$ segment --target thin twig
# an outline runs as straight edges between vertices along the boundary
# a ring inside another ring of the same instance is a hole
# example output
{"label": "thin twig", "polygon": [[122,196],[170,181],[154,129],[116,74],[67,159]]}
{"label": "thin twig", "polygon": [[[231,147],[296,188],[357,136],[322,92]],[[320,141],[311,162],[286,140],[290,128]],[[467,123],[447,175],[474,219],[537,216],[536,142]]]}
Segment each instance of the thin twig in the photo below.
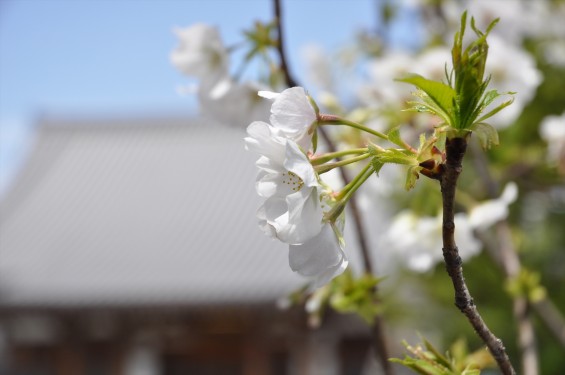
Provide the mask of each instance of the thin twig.
{"label": "thin twig", "polygon": [[[531,305],[525,296],[517,296],[513,298],[513,314],[516,321],[518,337],[517,343],[519,348],[522,366],[522,373],[525,375],[537,375],[539,372],[539,358],[533,323],[531,319]],[[513,245],[510,233],[510,229],[507,221],[503,221],[497,224],[496,231],[498,239],[498,244],[490,244],[487,248],[491,257],[499,264],[507,278],[514,278],[518,276],[521,269],[521,263]],[[492,178],[485,155],[480,149],[477,142],[470,143],[470,150],[472,154],[475,167],[490,198],[496,198],[499,187],[494,178]],[[489,243],[484,236],[481,236],[485,243]]]}
{"label": "thin twig", "polygon": [[[358,245],[362,255],[364,272],[368,274],[374,275],[374,270],[371,258],[369,252],[369,247],[367,241],[360,210],[359,210],[355,196],[349,199],[348,205],[353,221],[357,236]],[[375,315],[372,326],[372,335],[376,354],[379,359],[385,375],[393,375],[394,371],[388,359],[390,357],[384,332],[384,323],[381,315]],[[330,152],[335,152],[335,147],[325,128],[319,126],[318,130]],[[351,180],[344,168],[339,168],[341,178],[345,186]],[[379,303],[376,295],[378,290],[375,285],[374,290],[376,303]]]}
{"label": "thin twig", "polygon": [[[361,214],[354,196],[349,200],[348,204],[357,236],[358,245],[362,255],[364,272],[373,275],[374,269],[370,255],[365,232],[362,221]],[[394,371],[391,364],[388,359],[390,357],[385,336],[383,319],[380,315],[376,315],[373,321],[372,328],[372,334],[376,355],[379,360],[385,375],[394,375]],[[280,67],[284,77],[286,85],[290,87],[298,86],[297,81],[292,77],[285,56],[284,41],[282,26],[282,16],[280,0],[273,0],[274,4],[274,11],[277,25],[278,39],[277,49],[280,60]],[[318,127],[318,130],[327,147],[329,152],[336,152],[337,150],[333,142],[323,127]],[[344,168],[338,168],[340,172],[343,182],[346,186],[350,179]],[[374,291],[377,296],[377,289],[375,286]]]}
{"label": "thin twig", "polygon": [[[515,301],[514,313],[518,323],[519,346],[522,353],[523,373],[527,375],[539,373],[539,358],[534,336],[529,332],[533,330],[533,324],[531,320],[531,310],[535,311],[542,321],[559,342],[561,346],[565,348],[565,320],[553,303],[547,297],[540,301],[532,303],[526,300],[527,304],[520,301]],[[510,238],[508,222],[504,220],[497,225],[497,232],[499,239],[499,253],[493,250],[497,247],[487,245],[487,249],[491,249],[489,253],[504,270],[506,277],[515,277],[522,267],[520,259],[513,243]],[[478,143],[471,143],[474,164],[490,198],[496,198],[498,187],[490,173],[485,155],[480,149]],[[536,365],[534,370],[534,361]]]}
{"label": "thin twig", "polygon": [[[531,305],[527,298],[523,296],[517,296],[513,298],[513,313],[517,326],[518,338],[517,342],[521,357],[522,369],[521,373],[525,375],[537,375],[539,372],[539,358],[535,336],[535,332],[531,316]],[[506,220],[497,224],[496,229],[498,242],[493,241],[492,239],[481,233],[477,233],[479,237],[484,244],[489,254],[502,269],[507,278],[515,277],[519,275],[521,267],[518,257],[513,246],[510,234],[510,229]]]}
{"label": "thin twig", "polygon": [[554,335],[559,342],[562,347],[565,348],[565,320],[560,312],[552,301],[547,298],[541,300],[532,304],[534,310],[544,323]]}
{"label": "thin twig", "polygon": [[[539,364],[537,348],[533,323],[531,319],[530,306],[528,299],[524,296],[518,296],[513,299],[513,312],[517,323],[518,333],[518,346],[521,354],[522,364],[522,373],[525,375],[537,375],[539,372]],[[519,275],[521,268],[520,261],[516,252],[513,247],[510,230],[508,223],[506,221],[498,223],[496,229],[499,240],[499,246],[500,256],[505,274],[509,278],[513,278]]]}
{"label": "thin twig", "polygon": [[452,280],[455,292],[455,304],[467,318],[477,333],[489,349],[504,375],[514,375],[515,373],[502,341],[491,332],[479,313],[475,305],[464,279],[461,260],[455,240],[454,207],[457,181],[462,170],[462,162],[467,146],[467,140],[463,138],[447,139],[446,148],[446,162],[440,177],[440,182],[443,204],[443,220],[442,224],[443,254],[447,271]]}
{"label": "thin twig", "polygon": [[291,74],[287,63],[284,45],[284,40],[282,28],[282,14],[281,9],[280,0],[274,0],[274,8],[275,20],[277,29],[278,39],[277,48],[280,60],[280,67],[283,73],[286,85],[289,87],[293,87],[298,86]]}

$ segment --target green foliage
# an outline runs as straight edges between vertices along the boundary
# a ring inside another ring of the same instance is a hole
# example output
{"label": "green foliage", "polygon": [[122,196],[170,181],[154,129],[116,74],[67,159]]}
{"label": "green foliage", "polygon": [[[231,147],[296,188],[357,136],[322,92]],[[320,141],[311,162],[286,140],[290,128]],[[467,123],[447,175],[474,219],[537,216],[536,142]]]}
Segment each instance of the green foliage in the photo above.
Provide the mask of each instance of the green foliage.
{"label": "green foliage", "polygon": [[497,146],[499,144],[499,140],[498,133],[494,127],[486,123],[479,122],[472,125],[471,129],[477,136],[480,142],[483,149],[489,149],[493,145]]}
{"label": "green foliage", "polygon": [[412,111],[427,112],[439,117],[444,121],[438,126],[451,137],[463,137],[470,131],[476,131],[484,148],[498,144],[498,135],[493,127],[485,123],[485,121],[512,103],[513,99],[505,101],[481,116],[486,109],[498,98],[504,95],[511,95],[515,93],[500,93],[496,90],[486,91],[491,78],[484,79],[484,73],[488,50],[487,36],[498,21],[498,18],[490,24],[484,33],[476,28],[473,19],[471,19],[471,27],[478,37],[463,50],[463,41],[467,20],[466,12],[462,15],[460,31],[456,33],[452,50],[453,71],[449,74],[446,73],[448,84],[430,80],[414,74],[398,80],[415,86],[419,89],[413,94],[419,99],[410,103]]}
{"label": "green foliage", "polygon": [[354,278],[351,272],[347,272],[335,279],[331,287],[332,292],[329,301],[331,307],[335,310],[342,313],[354,313],[360,316],[367,324],[371,325],[374,321],[374,317],[378,314],[380,310],[376,300],[375,288],[382,279],[372,275],[366,274],[358,278]]}
{"label": "green foliage", "polygon": [[265,55],[271,48],[275,48],[278,44],[278,38],[276,34],[276,22],[274,21],[265,24],[256,20],[253,28],[243,32],[250,45],[250,49],[245,56],[245,60],[248,61],[258,55]]}
{"label": "green foliage", "polygon": [[369,144],[369,150],[373,157],[371,162],[374,170],[378,174],[383,165],[389,163],[396,164],[407,165],[408,169],[406,178],[405,189],[408,190],[414,187],[415,183],[418,178],[418,173],[421,168],[416,154],[410,150],[400,149],[383,149]]}
{"label": "green foliage", "polygon": [[461,340],[456,341],[445,355],[441,354],[429,341],[423,338],[423,346],[420,344],[414,347],[404,342],[406,348],[413,356],[407,355],[402,359],[394,358],[389,361],[401,364],[411,369],[418,374],[429,375],[479,375],[481,369],[493,366],[494,360],[485,348],[469,354],[465,341]]}
{"label": "green foliage", "polygon": [[401,137],[400,132],[400,126],[394,126],[387,134],[388,140],[393,143],[401,147],[405,147],[406,143],[405,142]]}
{"label": "green foliage", "polygon": [[420,172],[427,174],[432,177],[434,173],[439,173],[438,169],[444,160],[444,155],[437,146],[444,147],[445,141],[445,134],[440,131],[436,131],[434,135],[428,138],[423,134],[421,134],[419,147],[416,151],[408,146],[400,137],[398,128],[393,128],[387,135],[391,142],[408,148],[403,149],[384,149],[372,144],[368,146],[369,151],[373,157],[372,162],[374,170],[378,174],[383,165],[388,163],[405,165],[408,166],[405,184],[405,189],[409,190],[414,187]]}
{"label": "green foliage", "polygon": [[513,297],[523,296],[533,303],[539,302],[545,298],[547,294],[546,290],[540,283],[541,275],[537,272],[531,271],[523,268],[518,275],[513,278],[508,279],[505,284],[506,289]]}
{"label": "green foliage", "polygon": [[453,88],[441,82],[429,80],[419,75],[414,74],[404,78],[398,80],[398,81],[412,84],[420,89],[413,94],[421,100],[408,103],[414,106],[410,109],[419,112],[429,112],[442,118],[445,124],[453,124],[456,122],[454,108],[456,93]]}
{"label": "green foliage", "polygon": [[376,286],[385,278],[378,278],[373,275],[365,274],[359,277],[355,277],[349,268],[344,273],[334,279],[328,284],[312,292],[311,288],[307,285],[296,290],[287,296],[286,301],[290,306],[306,304],[309,315],[309,321],[311,325],[316,326],[320,325],[323,316],[326,310],[330,308],[340,313],[349,314],[355,314],[362,318],[368,325],[372,325],[375,317],[382,311],[377,299]]}

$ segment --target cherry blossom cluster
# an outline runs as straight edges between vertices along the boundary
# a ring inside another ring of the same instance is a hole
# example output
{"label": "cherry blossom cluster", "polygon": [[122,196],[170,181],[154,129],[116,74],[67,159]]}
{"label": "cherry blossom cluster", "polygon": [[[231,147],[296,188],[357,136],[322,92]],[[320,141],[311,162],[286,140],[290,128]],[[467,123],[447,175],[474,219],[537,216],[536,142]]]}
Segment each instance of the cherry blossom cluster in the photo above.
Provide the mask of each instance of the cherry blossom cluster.
{"label": "cherry blossom cluster", "polygon": [[198,23],[185,28],[178,28],[174,30],[180,44],[171,52],[170,59],[173,65],[182,73],[196,80],[195,84],[187,88],[182,86],[179,91],[197,95],[200,109],[202,116],[224,124],[242,127],[248,124],[252,119],[267,118],[269,111],[269,104],[257,97],[257,91],[269,88],[256,80],[240,81],[230,73],[230,61],[229,50],[225,45],[217,28],[203,23]]}
{"label": "cherry blossom cluster", "polygon": [[[268,235],[289,245],[289,262],[294,271],[314,279],[317,285],[323,285],[348,267],[342,235],[345,203],[356,190],[386,163],[402,164],[409,167],[405,187],[411,188],[420,174],[434,178],[446,157],[442,145],[445,140],[445,131],[437,131],[438,119],[420,113],[416,116],[401,111],[411,94],[410,87],[393,81],[411,72],[438,82],[445,79],[445,73],[452,70],[451,49],[441,44],[413,53],[386,50],[366,63],[368,80],[357,85],[355,95],[360,105],[348,111],[330,91],[333,86],[328,58],[310,48],[311,71],[318,73],[316,79],[321,90],[319,103],[341,116],[322,115],[314,101],[300,86],[275,93],[264,83],[242,79],[230,72],[230,49],[224,44],[217,28],[203,24],[197,24],[175,31],[180,43],[170,56],[174,66],[197,82],[189,90],[197,95],[203,116],[223,123],[241,126],[251,123],[247,128],[246,148],[258,155],[257,193],[264,199],[257,213],[260,228]],[[550,21],[536,29],[549,35],[550,22],[565,11],[559,7],[553,15],[546,4],[509,1],[505,11],[505,23],[517,26],[516,32],[508,32],[512,27],[497,28],[489,37],[490,51],[485,70],[493,87],[501,93],[511,89],[519,92],[512,105],[491,120],[494,129],[471,129],[477,136],[483,131],[488,142],[496,142],[496,131],[509,127],[532,99],[543,78],[532,56],[519,45],[535,31],[529,27],[517,27],[525,24],[520,17],[526,11],[533,15],[543,14]],[[412,270],[427,271],[441,260],[439,238],[441,223],[437,217],[415,212],[409,209],[384,209],[390,205],[391,184],[397,182],[398,172],[385,168],[379,176],[379,185],[372,178],[367,185],[376,192],[370,199],[360,199],[364,216],[375,216],[375,206],[379,206],[379,214],[392,216],[394,211],[400,212],[381,228],[371,231],[379,236],[373,243]],[[509,205],[517,198],[517,186],[511,182],[498,199],[467,205],[467,212],[458,212],[456,219],[458,242],[464,259],[479,253],[482,245],[474,233],[507,217]],[[549,116],[542,124],[539,135],[549,144],[548,161],[564,170],[563,116]],[[321,178],[322,173],[359,161],[362,168],[353,169],[360,173],[342,191],[334,192]],[[329,154],[316,154],[318,126],[337,124],[347,125],[338,129],[336,143],[342,151]],[[496,5],[484,2],[464,2],[485,25],[492,20]],[[451,20],[461,11],[451,1],[441,2],[442,12]],[[375,136],[399,146],[394,149],[384,149],[371,141]],[[425,82],[417,78],[404,81],[416,85]],[[421,6],[420,1],[413,1],[413,7]],[[409,145],[420,142],[418,148]]]}
{"label": "cherry blossom cluster", "polygon": [[259,121],[252,122],[247,129],[248,135],[245,139],[246,149],[259,155],[256,164],[259,170],[256,186],[257,192],[264,200],[257,213],[261,229],[268,235],[289,245],[289,262],[292,269],[302,275],[313,278],[316,286],[321,286],[344,271],[348,263],[343,247],[341,219],[325,217],[335,202],[331,191],[321,180],[309,158],[312,150],[312,139],[317,125],[319,113],[302,87],[294,87],[277,94],[269,92],[259,92],[261,96],[272,100],[270,123]]}

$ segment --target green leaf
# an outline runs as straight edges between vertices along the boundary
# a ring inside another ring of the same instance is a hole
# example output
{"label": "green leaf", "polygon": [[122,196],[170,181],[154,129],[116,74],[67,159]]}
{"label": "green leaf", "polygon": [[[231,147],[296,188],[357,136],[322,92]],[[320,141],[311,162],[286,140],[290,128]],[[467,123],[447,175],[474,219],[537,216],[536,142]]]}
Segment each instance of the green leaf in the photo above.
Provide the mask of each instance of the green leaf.
{"label": "green leaf", "polygon": [[427,339],[423,338],[423,341],[425,346],[428,351],[432,353],[435,360],[437,362],[443,366],[447,367],[447,368],[451,367],[451,365],[450,361],[435,348]]}
{"label": "green leaf", "polygon": [[381,169],[384,165],[384,163],[379,160],[379,159],[375,157],[371,159],[371,161],[372,167],[376,175],[378,176]]}
{"label": "green leaf", "polygon": [[493,145],[497,146],[499,143],[499,139],[497,130],[489,124],[485,123],[474,123],[470,129],[478,136],[480,142],[483,149],[489,149]]}
{"label": "green leaf", "polygon": [[407,174],[406,178],[405,189],[408,190],[412,189],[415,185],[415,184],[419,177],[419,171],[423,168],[421,167],[417,165],[418,166],[412,166],[408,168]]}
{"label": "green leaf", "polygon": [[399,81],[409,83],[417,87],[425,93],[441,112],[437,114],[451,118],[453,111],[453,104],[456,93],[451,87],[441,82],[429,80],[417,74],[413,74],[409,76],[398,80]]}
{"label": "green leaf", "polygon": [[369,141],[367,145],[367,147],[372,156],[379,156],[383,151],[383,149],[379,146],[378,146],[373,143]]}
{"label": "green leaf", "polygon": [[318,139],[318,134],[317,129],[314,129],[312,139],[312,147],[313,153],[315,153],[317,149]]}
{"label": "green leaf", "polygon": [[484,94],[490,82],[490,77],[480,84],[477,89],[471,102],[471,107],[464,110],[467,111],[460,114],[462,119],[461,125],[461,129],[465,129],[469,128],[472,124],[476,122],[477,117],[482,113],[488,104],[486,103],[492,101],[496,96],[492,99],[492,90]]}
{"label": "green leaf", "polygon": [[425,134],[421,134],[420,137],[419,142],[420,142],[418,150],[417,158],[419,161],[423,161],[432,157],[432,150],[437,140],[438,139],[434,136],[430,137],[426,140]]}
{"label": "green leaf", "polygon": [[404,142],[401,138],[400,133],[400,126],[397,126],[393,128],[387,133],[388,140],[393,143],[401,147],[404,147]]}
{"label": "green leaf", "polygon": [[487,91],[483,98],[481,102],[481,107],[485,108],[492,103],[495,99],[504,94],[499,93],[495,88],[494,90]]}
{"label": "green leaf", "polygon": [[436,375],[441,374],[437,370],[433,368],[430,364],[423,360],[415,359],[407,356],[403,359],[392,358],[388,361],[401,364],[411,369],[417,373],[423,375]]}
{"label": "green leaf", "polygon": [[475,121],[475,122],[479,123],[491,117],[500,111],[504,108],[512,104],[514,100],[514,98],[504,102],[492,110]]}
{"label": "green leaf", "polygon": [[407,165],[417,165],[419,164],[417,160],[415,155],[409,151],[405,150],[391,149],[381,151],[378,155],[375,156],[380,162],[385,163],[389,163]]}
{"label": "green leaf", "polygon": [[367,274],[357,278],[353,278],[350,272],[347,277],[337,277],[332,284],[332,289],[329,301],[332,308],[337,311],[343,313],[355,313],[365,320],[368,325],[372,325],[374,321],[374,317],[380,312],[380,308],[375,299],[375,287],[382,279]]}
{"label": "green leaf", "polygon": [[445,123],[450,124],[452,123],[452,118],[450,114],[445,113],[439,106],[434,103],[426,93],[418,89],[418,91],[414,92],[413,95],[420,98],[422,101],[409,101],[406,103],[412,106],[404,111],[421,112],[426,112],[441,117]]}

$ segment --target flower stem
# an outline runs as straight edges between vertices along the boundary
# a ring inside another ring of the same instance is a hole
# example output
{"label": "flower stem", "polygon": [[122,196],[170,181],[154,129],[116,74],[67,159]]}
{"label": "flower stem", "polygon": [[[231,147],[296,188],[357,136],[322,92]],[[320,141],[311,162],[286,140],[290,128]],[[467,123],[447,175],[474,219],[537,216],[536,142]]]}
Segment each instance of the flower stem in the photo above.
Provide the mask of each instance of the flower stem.
{"label": "flower stem", "polygon": [[353,121],[333,115],[320,114],[319,119],[318,125],[344,125],[352,127],[368,133],[376,136],[385,140],[388,140],[388,136],[376,130],[372,129]]}
{"label": "flower stem", "polygon": [[455,194],[458,179],[462,169],[462,160],[466,152],[467,138],[453,138],[446,141],[446,161],[440,180],[443,204],[443,222],[442,226],[443,248],[443,254],[447,271],[452,280],[455,292],[455,304],[467,318],[477,333],[490,350],[498,365],[504,375],[516,375],[503,344],[489,329],[476,308],[463,276],[462,263],[455,240],[454,210]]}
{"label": "flower stem", "polygon": [[[385,375],[394,375],[395,372],[388,359],[390,357],[387,345],[387,341],[385,335],[383,318],[379,315],[375,315],[373,323],[372,335],[373,339],[375,354],[381,365]],[[360,212],[354,197],[350,201],[350,208],[357,236],[359,247],[363,260],[364,269],[366,273],[373,274],[372,260],[369,255],[369,251],[365,232],[362,221]],[[277,51],[281,60],[281,68],[287,87],[293,87],[298,85],[291,75],[286,60],[284,50],[282,24],[282,16],[280,0],[273,0],[275,17],[277,21],[278,41],[278,46]],[[336,149],[334,144],[323,127],[319,127],[319,133],[326,143],[330,151],[335,151]],[[339,169],[343,182],[347,184],[348,178],[346,171],[342,168]],[[374,286],[374,291],[376,296],[378,287]],[[375,297],[375,304],[378,299]]]}
{"label": "flower stem", "polygon": [[312,157],[310,160],[311,164],[315,166],[322,164],[334,159],[349,155],[368,153],[368,148],[358,148],[356,149],[352,149],[334,152],[327,153],[317,156]]}
{"label": "flower stem", "polygon": [[339,202],[329,211],[325,215],[325,219],[331,222],[335,221],[339,215],[343,212],[347,202],[351,199],[353,194],[373,173],[372,166],[369,162],[354,179],[344,187],[340,193],[335,197]]}
{"label": "flower stem", "polygon": [[[372,336],[375,354],[380,363],[385,375],[394,375],[395,372],[389,360],[389,351],[385,334],[385,323],[381,315],[376,315],[373,320],[371,332]],[[360,252],[361,253],[364,272],[373,276],[374,272],[373,263],[369,253],[369,246],[367,242],[366,233],[363,224],[362,216],[355,197],[353,196],[349,202],[349,208],[353,221],[353,226],[356,231],[356,235]],[[319,127],[319,133],[327,145],[328,149],[335,152],[336,148],[332,140],[328,135],[325,128]],[[342,179],[346,185],[349,185],[349,178],[347,172],[344,168],[338,168]],[[378,304],[380,299],[378,296],[378,289],[376,285],[373,289],[375,298],[373,303]]]}
{"label": "flower stem", "polygon": [[315,171],[319,174],[322,174],[338,167],[344,166],[350,164],[363,160],[369,157],[370,157],[370,153],[365,153],[365,154],[354,157],[347,159],[343,159],[336,162],[319,165],[315,167]]}

